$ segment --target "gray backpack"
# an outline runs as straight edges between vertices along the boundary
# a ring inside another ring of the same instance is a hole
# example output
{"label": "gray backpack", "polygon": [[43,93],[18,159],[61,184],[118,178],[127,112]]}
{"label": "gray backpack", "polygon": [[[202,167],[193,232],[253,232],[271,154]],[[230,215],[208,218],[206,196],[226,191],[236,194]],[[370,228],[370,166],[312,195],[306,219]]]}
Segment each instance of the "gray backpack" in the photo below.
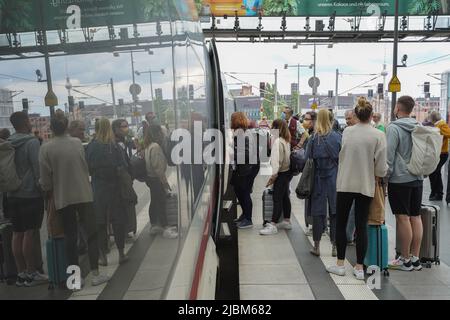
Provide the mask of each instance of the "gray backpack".
{"label": "gray backpack", "polygon": [[15,191],[20,188],[22,181],[18,176],[16,171],[15,160],[15,150],[13,146],[7,141],[2,141],[0,144],[0,192],[10,192]]}

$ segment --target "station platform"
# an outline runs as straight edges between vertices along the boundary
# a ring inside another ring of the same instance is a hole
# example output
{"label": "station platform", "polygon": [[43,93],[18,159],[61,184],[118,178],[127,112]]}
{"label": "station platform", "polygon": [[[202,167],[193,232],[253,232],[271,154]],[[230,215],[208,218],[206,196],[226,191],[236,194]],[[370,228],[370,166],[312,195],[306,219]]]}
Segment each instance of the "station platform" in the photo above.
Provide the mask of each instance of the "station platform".
{"label": "station platform", "polygon": [[[441,207],[440,253],[441,265],[433,265],[431,269],[424,268],[420,271],[407,272],[390,269],[390,277],[381,276],[381,290],[371,290],[364,281],[356,280],[351,271],[351,266],[356,263],[355,247],[349,246],[347,250],[347,276],[341,277],[327,273],[325,267],[334,263],[336,259],[331,256],[331,243],[327,233],[323,235],[321,243],[321,257],[316,257],[308,253],[313,244],[312,237],[306,235],[307,228],[304,221],[304,201],[297,198],[294,192],[291,193],[292,211],[292,230],[279,230],[277,235],[261,236],[258,231],[263,228],[262,205],[262,195],[269,176],[259,175],[256,180],[252,196],[253,202],[253,229],[238,230],[239,247],[240,299],[247,300],[345,300],[450,300],[450,212],[444,203],[432,203]],[[395,219],[390,210],[388,201],[386,201],[386,222],[389,234],[389,260],[393,260],[395,253]],[[429,193],[428,179],[425,183],[424,199],[428,199]],[[294,177],[291,183],[292,192],[297,185],[299,177]]]}
{"label": "station platform", "polygon": [[[253,229],[238,230],[239,266],[239,290],[241,300],[426,300],[450,300],[450,211],[444,203],[432,203],[441,206],[440,254],[441,264],[421,271],[407,272],[390,270],[390,277],[381,276],[381,290],[370,290],[365,282],[356,280],[353,276],[350,269],[355,262],[355,247],[348,246],[346,265],[348,269],[347,276],[341,277],[328,274],[324,267],[336,261],[331,255],[331,242],[325,233],[321,243],[321,258],[313,256],[308,252],[312,246],[312,238],[306,235],[307,228],[304,223],[304,201],[297,199],[293,192],[291,196],[293,212],[292,220],[293,230],[280,230],[278,234],[270,236],[260,236],[259,231],[262,227],[262,194],[268,179],[264,166],[256,180],[253,193]],[[87,278],[83,290],[76,292],[65,290],[49,291],[46,284],[30,288],[20,288],[0,282],[0,300],[159,300],[164,296],[164,292],[178,244],[178,239],[165,239],[161,235],[151,236],[148,231],[150,226],[148,214],[150,195],[145,184],[138,183],[134,185],[140,200],[137,209],[138,233],[132,238],[127,239],[125,250],[130,259],[126,264],[119,266],[117,252],[113,244],[108,256],[109,266],[100,268],[101,272],[113,276],[109,283],[94,287],[90,285],[90,277]],[[395,221],[387,202],[386,217],[389,233],[389,258],[394,259]],[[41,233],[43,260],[46,261],[44,244],[47,237],[47,232],[44,221]],[[86,254],[79,259],[82,267],[88,263]],[[428,200],[429,184],[426,180],[424,198]],[[299,177],[295,177],[291,183],[292,191],[296,187]]]}

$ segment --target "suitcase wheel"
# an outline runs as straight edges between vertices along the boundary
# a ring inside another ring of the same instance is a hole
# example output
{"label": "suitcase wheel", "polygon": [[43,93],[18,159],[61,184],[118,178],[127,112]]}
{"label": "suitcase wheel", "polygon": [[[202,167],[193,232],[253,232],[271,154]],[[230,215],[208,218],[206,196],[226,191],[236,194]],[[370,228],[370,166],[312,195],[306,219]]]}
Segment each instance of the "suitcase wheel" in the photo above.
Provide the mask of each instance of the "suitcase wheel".
{"label": "suitcase wheel", "polygon": [[389,277],[390,275],[389,271],[386,269],[383,271],[383,275],[386,277]]}
{"label": "suitcase wheel", "polygon": [[429,260],[427,263],[426,261],[426,268],[429,268],[429,270],[432,266],[432,264]]}
{"label": "suitcase wheel", "polygon": [[440,259],[438,258],[436,258],[435,265],[440,265]]}
{"label": "suitcase wheel", "polygon": [[50,283],[49,282],[48,290],[54,290],[55,288],[54,284]]}

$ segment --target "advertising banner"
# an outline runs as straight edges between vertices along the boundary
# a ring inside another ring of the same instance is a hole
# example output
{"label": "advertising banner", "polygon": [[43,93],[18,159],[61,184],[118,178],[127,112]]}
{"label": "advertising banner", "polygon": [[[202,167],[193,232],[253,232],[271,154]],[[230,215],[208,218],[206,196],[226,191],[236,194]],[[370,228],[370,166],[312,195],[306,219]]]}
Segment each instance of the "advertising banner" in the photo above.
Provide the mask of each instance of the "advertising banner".
{"label": "advertising banner", "polygon": [[[173,1],[163,0],[0,0],[0,33],[15,32],[29,32],[41,29],[41,22],[45,30],[69,29],[84,27],[95,27],[113,25],[126,25],[158,21],[167,21],[169,16],[174,17],[184,16],[192,18],[197,16],[197,10],[201,8],[194,0],[177,0]],[[44,19],[41,21],[41,11]]]}
{"label": "advertising banner", "polygon": [[[237,13],[240,16],[257,16],[260,10],[264,16],[281,16],[284,12],[288,16],[331,16],[335,11],[337,16],[349,16],[360,15],[367,16],[378,15],[387,11],[387,15],[391,16],[395,15],[395,0],[373,0],[369,1],[365,0],[195,0],[202,3],[201,15],[229,16],[233,16]],[[450,0],[404,0],[400,2],[400,15],[426,15],[436,13],[444,15],[450,14]]]}
{"label": "advertising banner", "polygon": [[[234,16],[237,12],[239,16],[257,16],[260,11],[265,16],[281,16],[284,12],[288,16],[330,16],[335,12],[337,16],[351,16],[360,15],[367,16],[378,15],[386,11],[387,15],[394,16],[394,0],[249,0],[0,0],[0,34],[16,32],[29,32],[41,29],[41,12],[43,12],[43,27],[47,30],[67,29],[85,27],[95,27],[113,25],[125,25],[168,20],[168,16],[197,19],[197,11],[203,16],[213,15],[218,16]],[[428,15],[435,13],[450,15],[450,0],[401,0],[400,5],[400,15]]]}

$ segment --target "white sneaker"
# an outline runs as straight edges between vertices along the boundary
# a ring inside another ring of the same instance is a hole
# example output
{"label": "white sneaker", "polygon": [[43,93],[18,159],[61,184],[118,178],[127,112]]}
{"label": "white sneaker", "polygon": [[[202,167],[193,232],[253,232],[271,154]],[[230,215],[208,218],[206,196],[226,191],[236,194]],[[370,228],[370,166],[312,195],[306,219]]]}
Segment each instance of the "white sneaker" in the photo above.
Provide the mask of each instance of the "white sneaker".
{"label": "white sneaker", "polygon": [[333,274],[340,276],[345,276],[346,272],[346,270],[345,266],[340,266],[334,265],[326,268],[326,271]]}
{"label": "white sneaker", "polygon": [[178,234],[177,229],[176,227],[168,227],[164,230],[163,235],[163,237],[169,239],[174,239],[178,238]]}
{"label": "white sneaker", "polygon": [[153,226],[151,226],[150,231],[149,230],[150,234],[150,235],[154,235],[159,234],[164,232],[164,228],[160,227],[162,226],[155,225]]}
{"label": "white sneaker", "polygon": [[365,280],[364,271],[363,269],[359,270],[355,268],[353,268],[353,273],[357,280]]}
{"label": "white sneaker", "polygon": [[399,258],[389,263],[389,268],[396,270],[407,271],[413,271],[414,269],[411,259],[406,260],[404,257],[400,256]]}
{"label": "white sneaker", "polygon": [[260,230],[260,235],[273,235],[278,233],[278,230],[276,226],[271,223],[267,223],[264,228]]}
{"label": "white sneaker", "polygon": [[277,224],[277,228],[280,229],[290,230],[292,229],[292,225],[290,221],[284,220],[283,221]]}
{"label": "white sneaker", "polygon": [[92,282],[91,280],[92,286],[97,286],[107,282],[110,280],[110,277],[106,275],[102,275],[100,274],[96,276],[93,276],[92,278]]}
{"label": "white sneaker", "polygon": [[311,236],[309,237],[313,236],[313,232],[311,228],[309,228],[306,232],[306,236]]}
{"label": "white sneaker", "polygon": [[48,276],[41,274],[37,271],[36,271],[31,274],[29,274],[27,275],[27,279],[25,282],[25,286],[30,287],[46,283],[48,282]]}

